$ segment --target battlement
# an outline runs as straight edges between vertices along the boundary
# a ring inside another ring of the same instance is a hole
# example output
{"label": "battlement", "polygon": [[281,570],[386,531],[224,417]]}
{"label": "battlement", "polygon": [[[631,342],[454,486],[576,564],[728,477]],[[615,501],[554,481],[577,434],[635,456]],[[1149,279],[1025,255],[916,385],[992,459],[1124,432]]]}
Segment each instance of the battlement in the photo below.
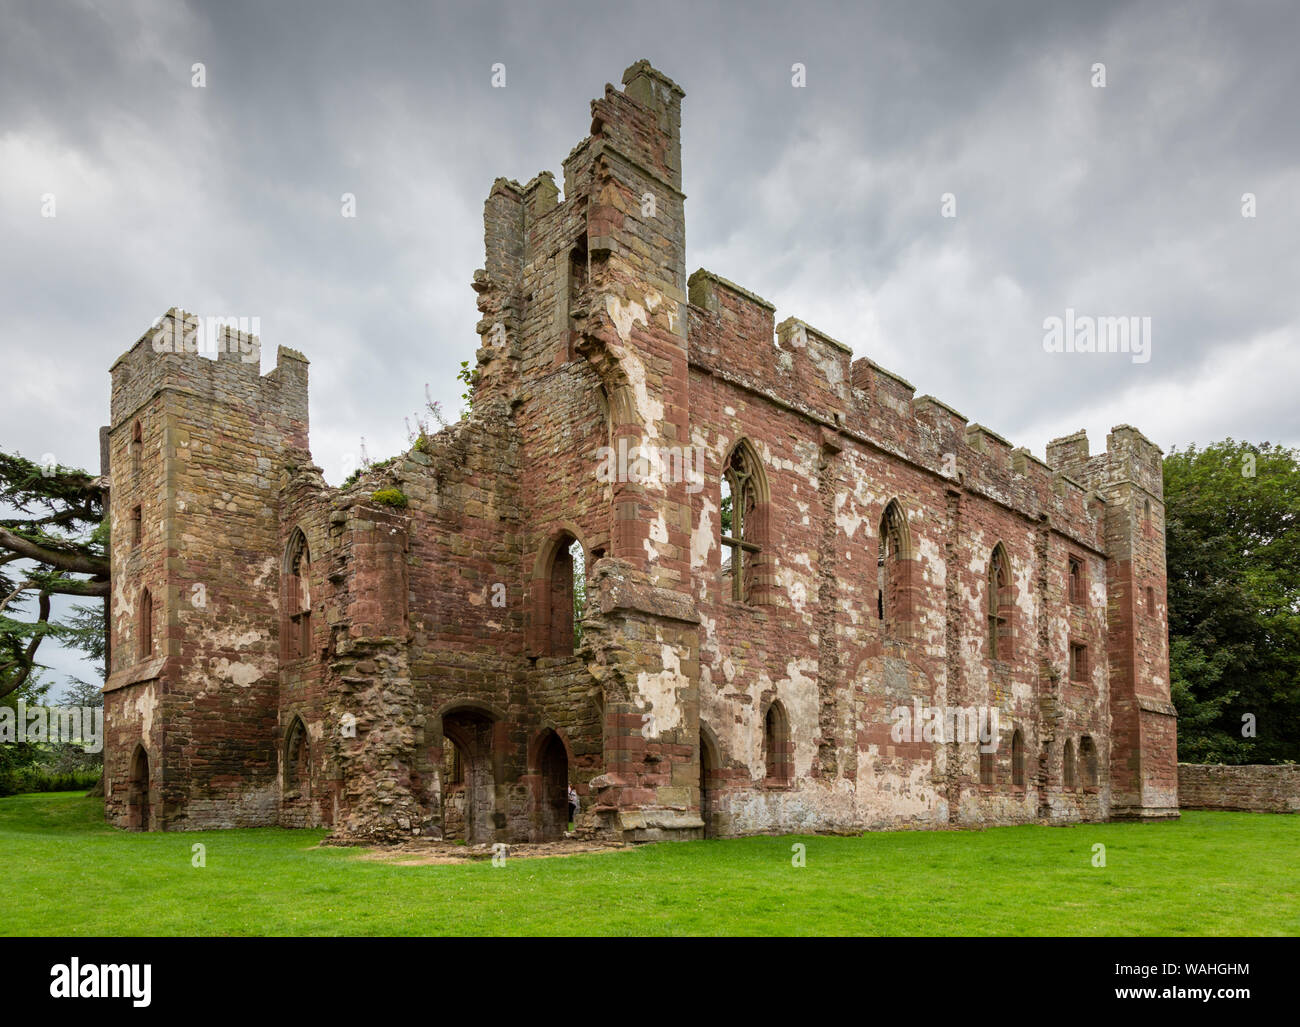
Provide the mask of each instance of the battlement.
{"label": "battlement", "polygon": [[254,406],[271,418],[292,427],[298,445],[306,446],[308,423],[308,359],[300,352],[279,346],[276,366],[264,376],[260,373],[261,345],[259,335],[244,326],[257,327],[257,318],[204,317],[173,307],[160,317],[112,366],[111,418],[114,427],[133,416],[140,407],[166,388],[187,392],[211,402]]}
{"label": "battlement", "polygon": [[623,92],[607,83],[604,97],[592,102],[591,136],[600,141],[601,149],[613,149],[659,178],[663,184],[680,193],[681,185],[680,123],[683,89],[643,59],[628,67],[622,76]]}
{"label": "battlement", "polygon": [[[689,351],[691,365],[799,412],[825,426],[843,429],[947,478],[955,477],[965,487],[1031,517],[1049,516],[1060,530],[1073,535],[1079,543],[1100,550],[1104,504],[1097,490],[1099,482],[1114,477],[1113,458],[1097,458],[1105,473],[1088,470],[1086,437],[1071,436],[1054,444],[1045,462],[983,424],[972,423],[961,413],[931,395],[915,396],[915,385],[865,356],[853,360],[851,347],[793,316],[774,325],[776,305],[713,272],[700,268],[689,277]],[[1142,436],[1119,433],[1127,452],[1136,452]],[[1084,461],[1073,459],[1081,445]]]}
{"label": "battlement", "polygon": [[1119,425],[1112,428],[1107,437],[1107,450],[1090,456],[1088,436],[1084,430],[1052,440],[1047,447],[1047,461],[1053,468],[1085,483],[1088,487],[1100,490],[1109,485],[1128,482],[1159,500],[1163,497],[1162,450],[1137,429],[1129,425]]}

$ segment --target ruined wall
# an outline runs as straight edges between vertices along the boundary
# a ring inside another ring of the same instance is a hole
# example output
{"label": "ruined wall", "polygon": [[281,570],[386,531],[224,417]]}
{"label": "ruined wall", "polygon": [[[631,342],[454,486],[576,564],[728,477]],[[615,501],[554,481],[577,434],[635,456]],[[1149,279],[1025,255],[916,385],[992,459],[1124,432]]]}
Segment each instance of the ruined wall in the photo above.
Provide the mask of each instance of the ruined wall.
{"label": "ruined wall", "polygon": [[[661,831],[698,830],[695,698],[695,622],[688,591],[688,515],[684,482],[600,472],[612,450],[635,454],[640,446],[684,442],[687,422],[683,197],[680,190],[680,89],[641,61],[592,105],[592,132],[565,159],[563,201],[550,175],[542,173],[525,186],[498,180],[485,210],[487,266],[474,277],[482,318],[476,397],[498,396],[510,404],[519,439],[518,484],[528,503],[520,532],[526,666],[521,671],[535,728],[561,736],[584,808],[579,822],[586,830],[654,836]],[[574,537],[586,553],[589,610],[580,652],[556,651],[565,629],[552,621],[556,553]],[[526,790],[540,788],[536,735],[529,744]]]}
{"label": "ruined wall", "polygon": [[1178,794],[1180,806],[1185,809],[1233,810],[1280,813],[1300,813],[1300,765],[1204,765],[1179,763],[1178,768]]}
{"label": "ruined wall", "polygon": [[[1106,817],[1110,797],[1103,774],[1096,786],[1064,782],[1064,743],[1086,737],[1104,753],[1108,744],[1107,594],[1102,499],[930,397],[914,398],[911,385],[863,358],[851,363],[848,348],[793,317],[776,326],[773,305],[708,271],[691,276],[690,334],[692,442],[706,451],[705,485],[695,502],[692,565],[702,624],[702,723],[717,742],[722,768],[713,805],[721,833],[852,825],[889,826]],[[722,463],[741,437],[757,446],[769,491],[762,592],[752,605],[731,600],[718,528]],[[978,744],[920,737],[899,742],[892,731],[897,707],[996,707],[1000,726],[992,785],[980,782]],[[908,534],[906,619],[902,631],[887,631],[876,605],[881,516],[891,499],[903,509]],[[762,757],[763,709],[778,698],[792,718],[794,782],[766,782]],[[986,633],[989,560],[998,543],[1008,554],[1015,599],[999,658],[990,656]],[[1081,603],[1067,601],[1068,558],[1073,554],[1087,567],[1088,588]],[[1012,785],[1011,736],[1019,728],[1025,743],[1025,784]],[[1093,658],[1078,681],[1068,674],[1070,643],[1086,645]]]}

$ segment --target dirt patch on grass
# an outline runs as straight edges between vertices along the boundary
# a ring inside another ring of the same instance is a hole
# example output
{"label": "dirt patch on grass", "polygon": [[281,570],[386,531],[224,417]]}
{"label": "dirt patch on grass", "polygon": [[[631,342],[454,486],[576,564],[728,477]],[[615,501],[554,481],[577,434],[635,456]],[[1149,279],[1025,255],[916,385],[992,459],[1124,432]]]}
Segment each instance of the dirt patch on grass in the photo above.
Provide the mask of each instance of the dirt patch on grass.
{"label": "dirt patch on grass", "polygon": [[[494,854],[493,844],[461,845],[450,842],[421,839],[413,839],[397,845],[375,847],[357,858],[408,866],[457,864],[491,860]],[[504,852],[507,859],[548,858],[616,851],[630,847],[625,842],[564,840],[544,843],[514,843],[505,845]]]}

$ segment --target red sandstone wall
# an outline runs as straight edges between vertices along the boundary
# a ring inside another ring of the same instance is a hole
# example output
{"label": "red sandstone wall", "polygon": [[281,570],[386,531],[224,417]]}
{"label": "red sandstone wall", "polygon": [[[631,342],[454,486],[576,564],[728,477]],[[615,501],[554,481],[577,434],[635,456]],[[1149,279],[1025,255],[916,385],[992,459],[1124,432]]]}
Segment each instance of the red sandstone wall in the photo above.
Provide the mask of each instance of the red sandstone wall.
{"label": "red sandstone wall", "polygon": [[1200,765],[1179,763],[1178,768],[1178,790],[1180,806],[1186,809],[1235,810],[1282,813],[1300,813],[1300,765]]}
{"label": "red sandstone wall", "polygon": [[[693,275],[690,317],[692,441],[708,450],[704,490],[695,500],[692,563],[702,624],[701,720],[719,747],[722,830],[785,829],[802,822],[889,825],[1106,816],[1109,792],[1103,772],[1096,787],[1063,785],[1063,743],[1089,736],[1105,759],[1109,734],[1106,646],[1107,594],[1100,499],[1053,478],[1048,468],[934,401],[913,401],[910,385],[862,360],[850,367],[842,346],[793,319],[774,329],[771,305],[714,275]],[[723,553],[716,537],[722,463],[741,436],[758,446],[770,490],[768,587],[759,606],[735,603],[722,576]],[[1001,734],[993,786],[979,784],[977,746],[894,741],[892,711],[916,699],[927,705],[994,705],[1000,712]],[[913,560],[910,632],[903,640],[887,640],[875,612],[879,519],[891,498],[906,510]],[[1011,658],[990,660],[985,639],[987,561],[998,541],[1007,549],[1016,588]],[[772,785],[763,782],[762,711],[774,696],[791,712],[796,785]],[[1084,604],[1072,604],[1066,597],[1067,556],[1083,559],[1090,583]],[[1026,786],[1011,785],[1010,738],[1019,727],[1026,742]],[[1084,681],[1071,681],[1067,671],[1070,642],[1087,644],[1092,663]],[[1054,529],[1041,528],[1041,514],[1050,512]]]}

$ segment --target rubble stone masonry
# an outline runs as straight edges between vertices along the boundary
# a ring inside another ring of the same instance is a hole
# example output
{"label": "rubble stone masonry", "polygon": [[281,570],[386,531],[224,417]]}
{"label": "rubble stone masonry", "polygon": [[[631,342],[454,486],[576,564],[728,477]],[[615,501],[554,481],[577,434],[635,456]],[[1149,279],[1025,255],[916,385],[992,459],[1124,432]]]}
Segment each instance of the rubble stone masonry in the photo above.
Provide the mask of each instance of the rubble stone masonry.
{"label": "rubble stone masonry", "polygon": [[[563,192],[545,171],[524,185],[498,178],[485,201],[485,263],[471,281],[481,315],[471,413],[340,489],[327,486],[308,452],[307,359],[283,347],[266,376],[232,343],[220,360],[156,347],[157,325],[114,364],[110,430],[113,667],[105,691],[107,816],[118,825],[158,829],[330,825],[338,842],[457,835],[472,843],[556,839],[567,829],[566,787],[579,793],[578,835],[635,839],[1176,816],[1178,779],[1169,685],[1160,451],[1133,427],[1117,426],[1096,456],[1081,433],[1052,442],[1043,462],[811,326],[706,269],[686,276],[680,137],[682,89],[642,60],[591,104],[591,132],[563,161]],[[987,739],[954,730],[953,709],[997,719]],[[159,324],[183,337],[194,318],[174,309]]]}
{"label": "rubble stone masonry", "polygon": [[1300,813],[1300,765],[1224,765],[1178,764],[1178,783],[1180,806],[1187,809],[1232,810],[1283,813]]}

